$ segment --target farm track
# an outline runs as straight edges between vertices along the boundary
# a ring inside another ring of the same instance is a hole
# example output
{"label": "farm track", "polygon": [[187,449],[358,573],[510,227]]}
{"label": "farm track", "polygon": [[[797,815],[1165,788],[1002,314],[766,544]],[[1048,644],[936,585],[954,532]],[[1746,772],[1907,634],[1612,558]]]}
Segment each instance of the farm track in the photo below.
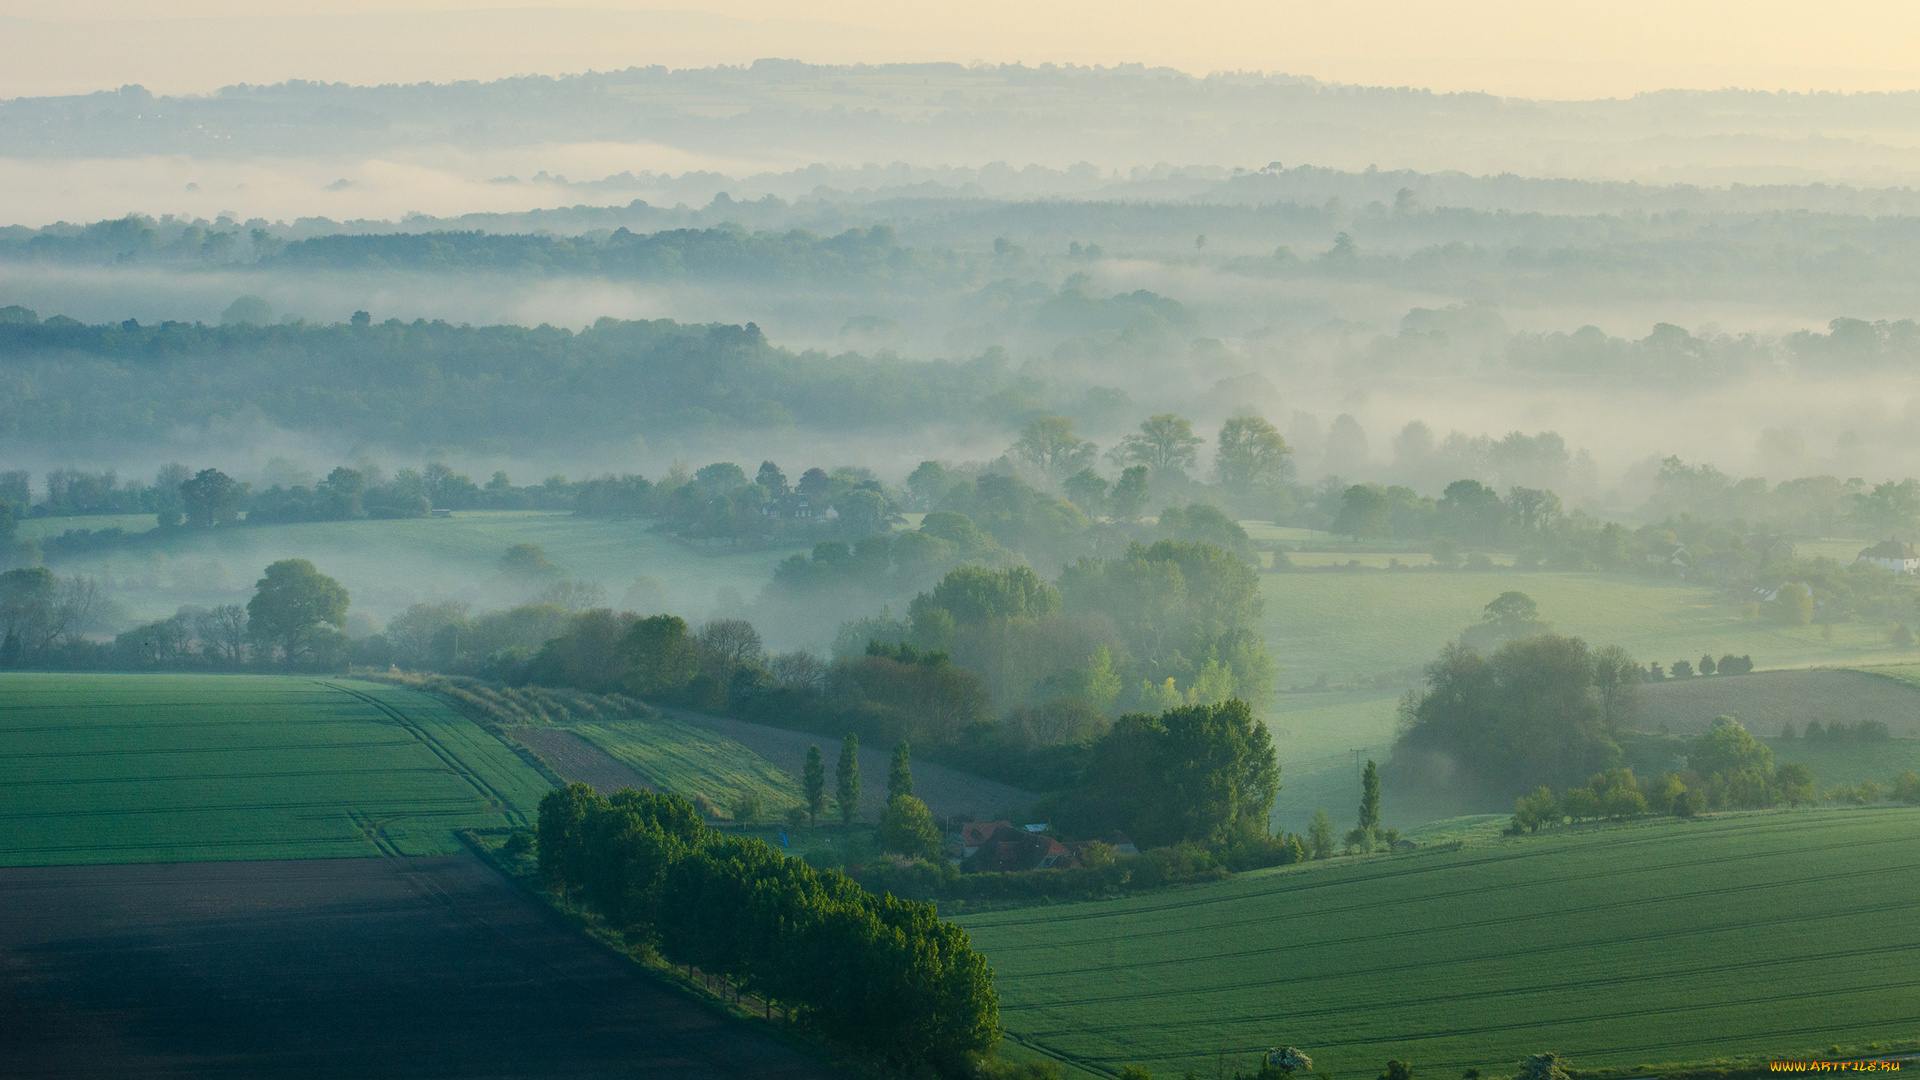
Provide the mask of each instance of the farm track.
{"label": "farm track", "polygon": [[321,683],[366,703],[392,718],[429,748],[449,769],[472,785],[491,805],[506,807],[508,814],[518,824],[527,824],[526,813],[514,806],[508,798],[467,766],[461,758],[448,750],[418,722],[407,716],[399,709],[372,694],[331,683]]}

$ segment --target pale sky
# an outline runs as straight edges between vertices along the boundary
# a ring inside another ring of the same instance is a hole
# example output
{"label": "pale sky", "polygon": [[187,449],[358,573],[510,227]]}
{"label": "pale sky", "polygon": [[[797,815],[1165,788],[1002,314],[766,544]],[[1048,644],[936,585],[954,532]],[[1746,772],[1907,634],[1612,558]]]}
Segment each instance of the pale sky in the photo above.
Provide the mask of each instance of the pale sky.
{"label": "pale sky", "polygon": [[[1330,81],[1564,98],[1615,96],[1671,87],[1856,90],[1920,90],[1920,4],[1882,0],[1379,0],[1349,3],[1228,0],[963,0],[687,0],[667,6],[585,0],[549,4],[430,0],[383,4],[360,0],[63,0],[0,0],[0,96],[77,92],[137,81],[158,92],[201,92],[237,81],[270,82],[292,77],[369,82],[490,78],[519,73],[553,74],[659,63],[682,68],[776,56],[819,62],[944,60],[1155,64],[1198,73],[1226,69],[1285,71]],[[546,12],[529,33],[528,8]]]}

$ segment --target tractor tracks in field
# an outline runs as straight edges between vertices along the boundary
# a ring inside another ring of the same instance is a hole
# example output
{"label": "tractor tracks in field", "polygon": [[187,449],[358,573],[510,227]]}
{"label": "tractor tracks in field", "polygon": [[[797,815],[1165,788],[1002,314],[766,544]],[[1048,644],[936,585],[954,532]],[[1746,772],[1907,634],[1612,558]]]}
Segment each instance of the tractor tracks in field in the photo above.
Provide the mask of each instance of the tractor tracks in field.
{"label": "tractor tracks in field", "polygon": [[409,717],[401,710],[371,694],[343,685],[321,680],[319,684],[357,699],[377,709],[415,737],[450,770],[467,781],[491,807],[499,807],[510,822],[526,825],[525,815],[506,795],[495,788],[425,729],[423,725]]}

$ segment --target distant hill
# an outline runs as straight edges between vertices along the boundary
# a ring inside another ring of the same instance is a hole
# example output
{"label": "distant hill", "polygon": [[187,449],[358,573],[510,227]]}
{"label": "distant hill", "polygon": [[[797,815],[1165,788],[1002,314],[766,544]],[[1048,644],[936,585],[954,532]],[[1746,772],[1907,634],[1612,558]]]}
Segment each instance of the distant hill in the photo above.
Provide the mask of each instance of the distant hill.
{"label": "distant hill", "polygon": [[1735,677],[1710,676],[1640,686],[1640,715],[1635,725],[1650,732],[1665,729],[1681,736],[1703,732],[1715,716],[1732,715],[1757,734],[1772,738],[1789,721],[1798,730],[1814,719],[1827,726],[1837,721],[1850,725],[1868,719],[1884,721],[1896,736],[1920,736],[1920,688],[1888,675],[1855,670],[1811,669],[1762,672]]}

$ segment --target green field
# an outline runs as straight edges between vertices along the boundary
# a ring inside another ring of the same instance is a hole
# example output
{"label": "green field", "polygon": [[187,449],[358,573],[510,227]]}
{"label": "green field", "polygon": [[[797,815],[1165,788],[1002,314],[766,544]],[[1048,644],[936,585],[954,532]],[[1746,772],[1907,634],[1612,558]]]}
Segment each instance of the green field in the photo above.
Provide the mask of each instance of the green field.
{"label": "green field", "polygon": [[1334,1076],[1370,1075],[1394,1057],[1436,1077],[1471,1067],[1506,1076],[1525,1055],[1552,1049],[1584,1067],[1611,1067],[1812,1050],[1916,1037],[1920,1015],[1920,809],[1786,811],[1684,822],[1669,819],[1387,857],[1343,860],[1244,874],[1221,883],[1118,900],[987,913],[959,919],[995,968],[1005,1029],[1028,1045],[1099,1070],[1140,1063],[1159,1075],[1253,1067],[1263,1048],[1295,1044]]}
{"label": "green field", "polygon": [[8,674],[0,674],[0,865],[18,865],[445,854],[459,849],[455,829],[530,822],[547,783],[502,743],[433,697],[400,688],[351,680],[268,676]]}
{"label": "green field", "polygon": [[[522,601],[530,589],[501,581],[496,568],[501,555],[514,543],[535,543],[575,577],[604,586],[613,605],[636,576],[648,575],[662,582],[673,610],[691,614],[712,610],[721,587],[731,587],[749,602],[771,577],[774,565],[794,549],[715,555],[700,554],[671,538],[649,531],[647,522],[579,518],[569,513],[537,511],[461,511],[451,518],[321,522],[188,532],[162,542],[60,560],[57,571],[94,574],[136,618],[164,618],[182,604],[245,603],[265,566],[279,558],[307,558],[350,589],[355,607],[389,619],[414,602],[452,597],[473,600],[480,609]],[[98,528],[128,523],[119,518],[82,518],[30,520],[36,535],[55,534],[66,528]],[[152,524],[150,516],[133,522],[142,529]]]}
{"label": "green field", "polygon": [[689,797],[701,793],[727,809],[744,794],[758,796],[767,815],[777,815],[805,800],[798,780],[768,760],[724,735],[664,715],[656,719],[559,724],[597,746],[609,755],[633,768],[655,788]]}
{"label": "green field", "polygon": [[1496,570],[1492,572],[1271,574],[1260,577],[1266,601],[1264,632],[1281,668],[1280,685],[1309,684],[1324,672],[1337,684],[1427,663],[1464,628],[1478,621],[1485,604],[1506,590],[1522,591],[1537,601],[1542,618],[1559,632],[1582,637],[1592,645],[1619,644],[1642,661],[1697,660],[1705,652],[1749,655],[1763,668],[1832,664],[1889,663],[1914,659],[1917,652],[1895,650],[1878,623],[1835,624],[1829,642],[1818,627],[1785,628],[1746,619],[1708,588],[1623,575]]}

